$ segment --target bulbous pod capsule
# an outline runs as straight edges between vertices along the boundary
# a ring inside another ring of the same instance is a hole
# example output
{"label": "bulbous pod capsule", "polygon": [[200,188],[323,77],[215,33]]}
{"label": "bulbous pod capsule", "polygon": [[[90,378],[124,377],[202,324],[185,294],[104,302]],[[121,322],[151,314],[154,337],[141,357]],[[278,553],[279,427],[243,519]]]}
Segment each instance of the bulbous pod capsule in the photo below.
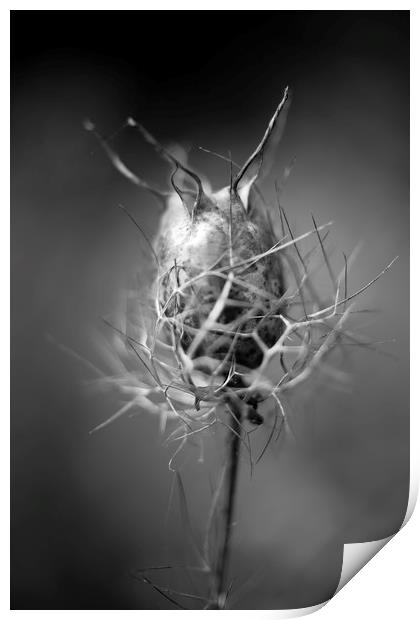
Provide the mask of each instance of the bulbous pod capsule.
{"label": "bulbous pod capsule", "polygon": [[161,310],[177,334],[181,348],[192,359],[203,359],[203,369],[209,359],[222,361],[225,373],[232,363],[250,369],[258,368],[262,361],[264,348],[273,346],[283,331],[283,321],[277,315],[281,312],[284,289],[283,263],[280,252],[271,251],[276,242],[270,219],[254,183],[261,176],[263,159],[278,143],[284,126],[288,103],[287,88],[283,99],[270,123],[262,141],[229,186],[215,193],[205,194],[198,176],[194,175],[197,190],[193,204],[188,204],[191,194],[187,196],[176,186],[179,197],[173,194],[162,217],[154,246],[160,264],[159,302]]}
{"label": "bulbous pod capsule", "polygon": [[[160,287],[160,305],[167,317],[178,319],[175,323],[181,335],[181,343],[184,351],[194,357],[205,356],[223,360],[228,364],[234,359],[236,363],[249,368],[260,366],[263,354],[258,338],[267,346],[272,346],[281,335],[283,321],[270,315],[279,314],[281,307],[280,299],[284,291],[282,260],[279,252],[263,256],[276,242],[268,221],[256,223],[248,216],[240,199],[231,204],[228,187],[216,194],[206,198],[205,208],[199,208],[192,222],[186,213],[164,219],[156,244],[156,250],[163,275]],[[206,331],[198,341],[196,337],[200,330]]]}

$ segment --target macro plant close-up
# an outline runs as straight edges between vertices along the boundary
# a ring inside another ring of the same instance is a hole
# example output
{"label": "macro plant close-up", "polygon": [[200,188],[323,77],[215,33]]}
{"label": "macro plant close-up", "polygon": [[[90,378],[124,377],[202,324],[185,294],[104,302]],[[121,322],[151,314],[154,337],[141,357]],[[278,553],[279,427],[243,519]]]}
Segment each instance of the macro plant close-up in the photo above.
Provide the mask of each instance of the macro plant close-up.
{"label": "macro plant close-up", "polygon": [[[35,138],[16,128],[16,142],[23,164],[16,178],[17,224],[26,228],[27,250],[33,250],[37,287],[30,283],[36,302],[17,330],[16,367],[30,354],[33,368],[27,394],[16,397],[22,412],[33,391],[39,404],[38,430],[28,437],[21,417],[16,423],[16,437],[25,437],[23,447],[16,451],[16,526],[22,534],[15,546],[15,599],[17,608],[155,609],[301,609],[329,601],[339,586],[345,544],[383,539],[400,529],[408,500],[408,427],[406,389],[407,142],[406,13],[392,15],[281,11],[255,14],[255,24],[242,14],[243,29],[222,41],[216,52],[172,66],[156,58],[141,64],[126,36],[118,50],[99,38],[89,43],[89,17],[79,46],[66,46],[50,33],[34,56],[16,51],[16,114],[28,116]],[[219,66],[252,34],[255,45],[264,43],[262,67],[250,47],[225,77]],[[33,584],[22,581],[26,545],[33,566],[46,539],[49,547]],[[44,227],[40,240],[30,232],[34,194]],[[24,506],[33,493],[44,501],[35,502],[37,544]],[[284,41],[279,39],[268,14],[281,14],[288,26]],[[42,452],[34,483],[25,477],[27,460]],[[32,144],[39,144],[49,168],[34,150]],[[140,12],[151,27],[158,17]],[[140,44],[139,58],[147,53],[146,43]],[[392,39],[394,56],[385,55]]]}
{"label": "macro plant close-up", "polygon": [[[315,371],[340,382],[340,371],[330,359],[341,344],[373,345],[357,336],[357,326],[348,326],[349,315],[359,313],[354,302],[392,266],[394,258],[378,275],[355,291],[348,292],[348,269],[353,257],[342,254],[342,269],[335,273],[326,249],[326,239],[331,222],[318,226],[312,214],[312,229],[295,237],[281,202],[281,188],[291,171],[289,166],[275,183],[277,226],[274,221],[275,211],[266,201],[259,186],[283,134],[291,97],[287,87],[260,143],[242,166],[214,152],[228,163],[229,185],[215,191],[168,150],[131,116],[122,128],[136,130],[172,168],[170,191],[159,190],[127,168],[108,140],[98,133],[90,119],[85,122],[85,129],[94,133],[117,170],[131,182],[154,196],[162,211],[157,237],[152,243],[129,211],[120,204],[147,246],[155,265],[143,283],[139,273],[137,288],[127,290],[126,312],[117,317],[117,324],[104,320],[121,341],[114,351],[121,371],[106,377],[99,369],[100,382],[115,387],[123,396],[124,402],[119,410],[93,430],[97,431],[133,410],[148,411],[160,417],[162,434],[171,423],[166,441],[177,446],[169,462],[169,470],[175,474],[182,503],[182,520],[191,528],[182,476],[182,451],[188,449],[188,443],[199,447],[198,462],[205,460],[206,440],[216,424],[224,428],[226,451],[210,497],[208,522],[201,543],[194,541],[199,562],[195,569],[207,574],[208,584],[201,596],[156,586],[147,574],[156,568],[138,570],[140,577],[178,607],[183,607],[176,597],[201,601],[206,609],[224,609],[235,580],[229,581],[228,563],[235,520],[235,498],[239,468],[247,464],[251,475],[270,443],[288,430],[283,393],[297,388]],[[267,439],[258,455],[250,435],[263,425]],[[321,296],[317,291],[316,271],[329,280],[330,294]],[[303,242],[314,237],[312,247],[302,250]]]}

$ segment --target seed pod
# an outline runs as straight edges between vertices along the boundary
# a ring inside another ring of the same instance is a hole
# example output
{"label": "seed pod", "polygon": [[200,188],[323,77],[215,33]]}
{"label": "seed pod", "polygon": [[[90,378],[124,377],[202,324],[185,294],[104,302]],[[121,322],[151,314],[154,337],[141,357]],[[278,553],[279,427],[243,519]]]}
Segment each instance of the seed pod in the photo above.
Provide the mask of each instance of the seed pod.
{"label": "seed pod", "polygon": [[268,156],[278,143],[284,127],[289,102],[287,88],[283,100],[277,109],[260,144],[228,186],[215,193],[206,194],[197,175],[191,175],[196,186],[196,193],[191,201],[192,192],[183,190],[173,183],[179,197],[173,194],[161,219],[159,231],[155,241],[155,249],[160,265],[159,304],[162,312],[179,338],[179,346],[192,359],[210,358],[222,361],[225,373],[233,363],[251,370],[262,363],[264,347],[271,347],[281,335],[284,323],[277,316],[281,310],[284,282],[282,258],[279,252],[269,252],[276,242],[271,222],[255,183],[267,169]]}

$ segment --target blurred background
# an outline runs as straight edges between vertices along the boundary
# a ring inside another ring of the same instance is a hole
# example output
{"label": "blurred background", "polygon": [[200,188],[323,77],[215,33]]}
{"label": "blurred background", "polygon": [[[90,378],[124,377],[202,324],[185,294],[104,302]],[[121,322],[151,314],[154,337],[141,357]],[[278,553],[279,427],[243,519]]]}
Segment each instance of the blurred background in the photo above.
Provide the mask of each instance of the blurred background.
{"label": "blurred background", "polygon": [[[130,576],[135,568],[178,563],[189,554],[189,541],[180,523],[176,499],[168,517],[167,507],[172,478],[167,465],[174,448],[164,447],[157,420],[145,413],[121,420],[91,436],[88,432],[118,408],[118,398],[86,388],[92,376],[88,368],[54,344],[59,343],[100,366],[102,361],[95,345],[95,334],[103,329],[100,317],[113,315],[132,269],[144,270],[147,259],[143,243],[117,206],[120,202],[130,209],[151,237],[160,218],[155,201],[117,174],[92,136],[83,129],[83,120],[89,117],[106,136],[119,129],[131,114],[166,144],[179,144],[189,150],[189,162],[217,187],[229,183],[226,163],[196,148],[201,145],[243,162],[257,145],[287,83],[293,91],[293,102],[275,166],[266,184],[268,198],[273,196],[273,181],[293,158],[297,159],[282,198],[294,230],[303,233],[311,227],[310,212],[320,223],[335,220],[330,236],[337,259],[362,244],[349,276],[350,293],[366,283],[398,254],[398,262],[360,299],[358,307],[378,310],[375,314],[360,314],[355,324],[369,340],[394,340],[373,350],[353,348],[343,368],[352,378],[345,390],[336,389],[331,380],[309,384],[286,401],[295,442],[286,437],[271,445],[251,479],[245,461],[240,482],[231,574],[235,579],[230,604],[234,608],[283,608],[314,605],[332,595],[340,577],[343,543],[376,540],[395,533],[404,518],[409,484],[408,344],[409,220],[409,13],[393,11],[287,12],[239,12],[13,11],[12,16],[12,396],[11,443],[12,531],[12,609],[146,609],[173,608],[158,592]],[[168,170],[151,149],[132,134],[123,134],[113,144],[135,171],[151,182],[167,184]],[[184,466],[184,481],[197,537],[202,533],[206,516],[208,489],[206,466],[192,453]],[[159,580],[196,593],[201,584],[170,572]],[[213,447],[208,463],[218,460]]]}

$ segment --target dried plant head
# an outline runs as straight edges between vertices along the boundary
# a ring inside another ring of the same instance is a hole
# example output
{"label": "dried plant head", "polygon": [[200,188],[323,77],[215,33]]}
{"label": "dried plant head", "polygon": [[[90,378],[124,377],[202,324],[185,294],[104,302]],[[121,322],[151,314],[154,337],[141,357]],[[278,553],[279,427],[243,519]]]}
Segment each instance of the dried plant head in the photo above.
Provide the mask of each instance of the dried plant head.
{"label": "dried plant head", "polygon": [[[195,547],[200,569],[207,577],[205,597],[177,592],[156,585],[146,574],[147,570],[139,571],[140,578],[176,606],[181,607],[174,595],[199,601],[207,609],[224,609],[230,591],[227,576],[240,448],[248,454],[251,469],[263,457],[267,448],[288,426],[284,395],[289,390],[297,391],[314,372],[322,370],[328,381],[340,381],[344,375],[330,357],[347,344],[373,345],[362,341],[350,326],[350,318],[358,312],[353,302],[395,262],[353,293],[348,291],[348,272],[356,255],[341,255],[339,268],[332,261],[327,245],[330,222],[319,226],[312,215],[309,230],[295,235],[281,202],[282,186],[292,170],[289,165],[275,185],[274,200],[264,198],[261,183],[272,167],[276,150],[282,136],[291,99],[287,88],[259,144],[241,167],[231,158],[212,153],[228,162],[227,184],[214,192],[210,183],[190,167],[181,149],[166,148],[135,119],[129,117],[123,128],[137,132],[171,168],[170,189],[162,190],[132,172],[112,147],[112,138],[104,139],[89,120],[84,126],[94,133],[116,169],[139,188],[153,194],[161,210],[157,234],[150,242],[136,217],[123,206],[119,205],[133,223],[150,254],[152,269],[141,268],[141,274],[126,291],[123,311],[116,321],[106,321],[113,337],[103,344],[103,358],[108,360],[111,373],[99,372],[98,382],[121,392],[122,407],[93,430],[98,430],[129,412],[146,411],[160,417],[162,433],[169,418],[174,422],[165,439],[177,445],[168,466],[176,473],[183,523],[189,523],[186,499],[177,458],[187,441],[201,446],[200,459],[204,452],[204,437],[219,424],[225,431],[227,449],[220,477],[210,501],[208,521],[202,547]],[[254,457],[251,434],[261,425],[267,436],[262,449]]]}
{"label": "dried plant head", "polygon": [[[153,241],[149,241],[134,216],[122,206],[147,244],[154,264],[153,277],[127,291],[128,303],[122,330],[110,323],[120,339],[116,356],[121,371],[109,381],[127,395],[128,400],[118,412],[98,428],[137,407],[161,415],[163,429],[169,417],[179,421],[169,439],[184,442],[221,420],[221,409],[235,412],[252,425],[264,422],[259,403],[269,401],[274,412],[274,427],[285,423],[285,411],[282,402],[283,393],[302,384],[316,368],[327,365],[328,356],[350,333],[344,328],[353,309],[349,303],[375,281],[392,263],[368,284],[350,295],[347,289],[348,270],[353,258],[344,256],[340,270],[335,273],[326,249],[327,228],[332,222],[318,226],[313,217],[310,229],[296,237],[280,201],[281,186],[276,182],[276,200],[274,205],[265,200],[260,185],[270,169],[285,126],[291,95],[287,88],[260,142],[242,167],[238,166],[228,156],[229,182],[216,192],[172,150],[167,149],[136,120],[129,118],[124,126],[139,133],[171,167],[171,189],[163,190],[153,186],[132,172],[89,121],[84,126],[94,132],[117,170],[140,188],[153,194],[161,208],[159,228]],[[331,295],[326,299],[317,293],[314,277],[321,270],[330,283]],[[288,167],[283,174],[285,180],[291,171]],[[313,247],[303,248],[312,239]]]}

